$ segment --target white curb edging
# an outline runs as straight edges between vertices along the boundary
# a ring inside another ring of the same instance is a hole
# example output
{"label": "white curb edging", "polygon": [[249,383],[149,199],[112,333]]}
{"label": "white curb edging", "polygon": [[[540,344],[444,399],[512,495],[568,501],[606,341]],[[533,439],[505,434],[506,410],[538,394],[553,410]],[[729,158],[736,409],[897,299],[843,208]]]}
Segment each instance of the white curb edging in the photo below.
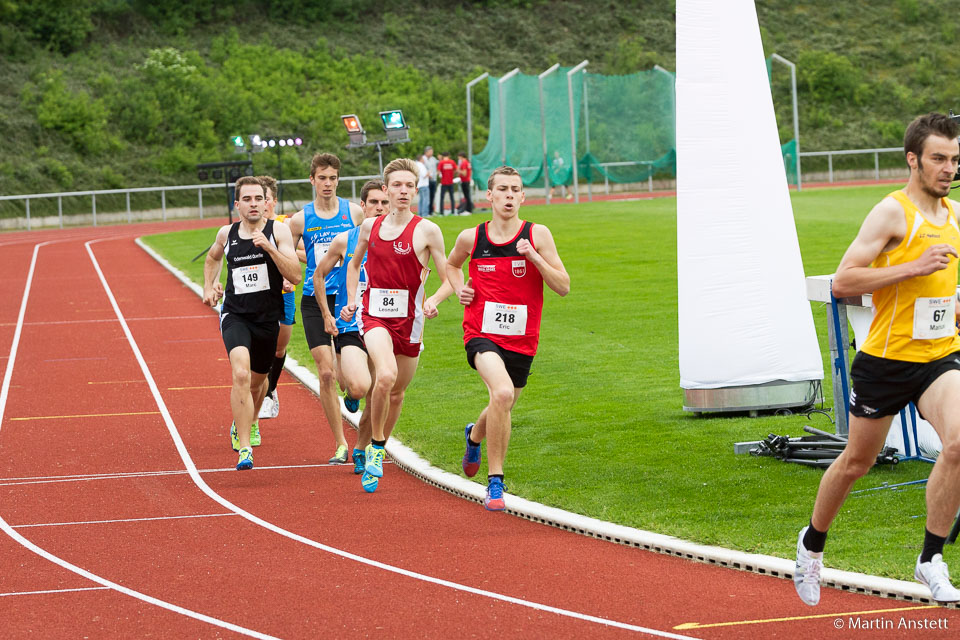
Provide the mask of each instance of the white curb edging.
{"label": "white curb edging", "polygon": [[[505,495],[506,511],[512,515],[572,532],[616,543],[705,563],[781,578],[793,579],[794,561],[760,554],[753,554],[690,542],[677,538],[612,523],[551,507],[512,495]],[[934,605],[929,589],[917,583],[833,569],[823,568],[821,575],[823,585],[847,591]],[[482,504],[485,494],[484,486],[433,466],[392,435],[385,449],[396,465],[429,484],[463,498]],[[203,289],[137,237],[134,242],[199,296]],[[288,356],[284,367],[312,392],[319,395],[319,380],[311,371]],[[359,415],[347,411],[340,398],[342,416],[356,428]],[[960,609],[958,604],[940,605]]]}

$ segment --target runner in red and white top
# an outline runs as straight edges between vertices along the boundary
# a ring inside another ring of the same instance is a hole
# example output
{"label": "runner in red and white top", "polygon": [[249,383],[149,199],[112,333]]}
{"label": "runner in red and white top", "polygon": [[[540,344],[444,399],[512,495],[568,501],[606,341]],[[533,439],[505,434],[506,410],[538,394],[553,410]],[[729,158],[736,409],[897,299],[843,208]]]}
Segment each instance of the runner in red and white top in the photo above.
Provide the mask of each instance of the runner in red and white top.
{"label": "runner in red and white top", "polygon": [[[515,169],[505,166],[494,170],[488,181],[487,199],[493,204],[492,221],[461,232],[447,261],[447,278],[464,307],[464,338],[468,363],[478,372],[489,390],[489,402],[474,423],[468,423],[465,430],[466,448],[461,467],[470,478],[480,469],[480,444],[486,437],[488,458],[488,488],[484,504],[488,510],[504,510],[503,466],[511,431],[511,412],[526,382],[538,346],[544,283],[562,297],[569,293],[570,279],[559,256],[551,233],[547,227],[519,219],[519,209],[525,196],[520,175]],[[470,257],[468,282],[464,283],[462,265]]]}
{"label": "runner in red and white top", "polygon": [[[384,180],[390,205],[390,214],[363,221],[355,251],[347,270],[347,304],[341,309],[341,318],[348,322],[358,311],[355,301],[361,265],[366,255],[367,287],[362,298],[360,324],[363,340],[375,370],[375,382],[370,397],[372,441],[365,451],[366,465],[360,482],[367,492],[375,491],[381,476],[385,443],[400,414],[404,392],[414,375],[421,350],[424,318],[437,317],[437,304],[453,292],[447,281],[445,252],[442,233],[436,224],[412,213],[410,207],[417,192],[418,170],[414,160],[396,159],[384,168]],[[433,296],[424,299],[424,288],[431,256],[437,269],[442,285]]]}

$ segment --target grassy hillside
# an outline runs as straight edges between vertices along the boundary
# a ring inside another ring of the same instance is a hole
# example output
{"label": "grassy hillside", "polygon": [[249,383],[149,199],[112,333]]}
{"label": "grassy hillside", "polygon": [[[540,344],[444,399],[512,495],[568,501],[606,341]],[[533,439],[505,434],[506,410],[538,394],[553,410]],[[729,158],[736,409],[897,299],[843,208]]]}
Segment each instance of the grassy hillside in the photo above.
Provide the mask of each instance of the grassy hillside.
{"label": "grassy hillside", "polygon": [[[142,0],[34,1],[0,0],[0,131],[6,151],[0,160],[0,190],[3,194],[194,182],[194,163],[231,158],[230,137],[255,131],[302,134],[308,146],[281,154],[285,176],[299,176],[314,150],[339,150],[347,173],[369,173],[377,164],[373,150],[347,151],[338,115],[354,112],[372,124],[379,109],[401,107],[410,121],[412,142],[388,151],[413,155],[425,144],[454,149],[466,148],[464,82],[485,70],[497,76],[516,66],[535,75],[555,62],[571,65],[587,58],[594,73],[627,73],[659,66],[675,69],[674,3],[667,0],[622,0],[617,2],[522,0],[448,1],[430,0],[393,6],[366,0],[242,0],[232,3],[197,0],[156,4]],[[905,124],[915,113],[960,107],[960,62],[953,54],[960,0],[899,0],[866,6],[857,2],[757,0],[765,53],[776,52],[799,64],[801,141],[804,151],[899,145]],[[792,138],[788,72],[775,66],[773,80],[782,140]],[[486,91],[480,89],[474,106],[475,150],[486,142]],[[275,171],[276,154],[255,155],[256,171]]]}

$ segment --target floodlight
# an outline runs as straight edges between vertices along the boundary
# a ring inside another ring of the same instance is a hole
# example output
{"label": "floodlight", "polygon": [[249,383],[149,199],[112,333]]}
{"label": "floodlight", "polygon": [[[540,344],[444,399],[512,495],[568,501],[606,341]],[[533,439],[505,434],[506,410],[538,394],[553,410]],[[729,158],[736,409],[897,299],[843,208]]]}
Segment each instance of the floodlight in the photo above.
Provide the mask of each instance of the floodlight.
{"label": "floodlight", "polygon": [[240,147],[246,146],[244,141],[243,136],[238,135],[233,138],[233,142],[235,146]]}
{"label": "floodlight", "polygon": [[298,137],[297,136],[294,140],[295,145],[297,146],[301,146],[303,142],[302,138]]}
{"label": "floodlight", "polygon": [[224,174],[223,170],[221,169],[215,169],[212,171],[212,175],[214,179],[219,179],[223,178]]}
{"label": "floodlight", "polygon": [[273,149],[276,145],[276,140],[272,139],[271,138],[268,142],[268,146]]}
{"label": "floodlight", "polygon": [[342,121],[349,134],[350,133],[363,133],[363,129],[358,118],[355,114],[349,114],[341,116]]}
{"label": "floodlight", "polygon": [[201,180],[207,180],[209,176],[209,175],[208,171],[202,169],[198,171],[198,179]]}
{"label": "floodlight", "polygon": [[406,127],[401,110],[380,111],[380,115],[384,129],[388,131],[398,129],[405,129]]}
{"label": "floodlight", "polygon": [[280,139],[278,142],[279,146],[282,147],[286,146],[287,143],[285,139]]}

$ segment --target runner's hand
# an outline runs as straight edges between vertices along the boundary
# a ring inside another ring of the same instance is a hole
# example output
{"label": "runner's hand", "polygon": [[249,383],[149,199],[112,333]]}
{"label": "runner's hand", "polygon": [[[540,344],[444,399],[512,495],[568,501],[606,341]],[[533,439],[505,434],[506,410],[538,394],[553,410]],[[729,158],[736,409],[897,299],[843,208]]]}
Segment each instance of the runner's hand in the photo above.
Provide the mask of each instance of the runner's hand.
{"label": "runner's hand", "polygon": [[464,306],[469,306],[472,302],[476,293],[472,287],[472,278],[468,278],[468,279],[464,286],[459,292],[458,297],[459,302]]}
{"label": "runner's hand", "polygon": [[341,319],[348,322],[353,318],[356,311],[356,303],[352,303],[343,306],[341,310]]}
{"label": "runner's hand", "polygon": [[287,293],[294,292],[297,287],[288,281],[289,280],[284,279],[283,280],[282,292]]}
{"label": "runner's hand", "polygon": [[915,261],[918,271],[918,275],[928,275],[940,270],[946,269],[949,264],[951,257],[959,257],[955,248],[949,244],[938,244],[930,247]]}
{"label": "runner's hand", "polygon": [[336,319],[332,315],[328,314],[324,314],[324,326],[326,333],[333,336],[336,336],[340,333],[336,325]]}
{"label": "runner's hand", "polygon": [[204,292],[203,301],[207,306],[215,307],[223,296],[223,286],[218,282],[211,288]]}
{"label": "runner's hand", "polygon": [[423,309],[425,318],[430,319],[434,318],[438,316],[438,310],[435,302],[434,302],[432,297],[425,299]]}

